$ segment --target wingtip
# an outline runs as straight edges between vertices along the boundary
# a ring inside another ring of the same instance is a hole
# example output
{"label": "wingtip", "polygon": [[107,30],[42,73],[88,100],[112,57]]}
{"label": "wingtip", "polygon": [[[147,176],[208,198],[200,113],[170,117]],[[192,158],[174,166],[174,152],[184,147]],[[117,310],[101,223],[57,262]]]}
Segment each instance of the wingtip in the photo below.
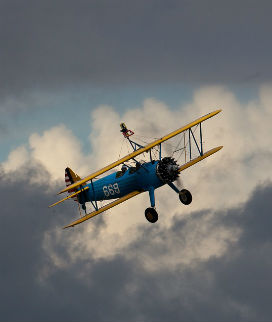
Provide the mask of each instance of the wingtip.
{"label": "wingtip", "polygon": [[64,229],[62,230],[69,228],[74,227],[74,225],[70,225],[70,224],[61,228]]}
{"label": "wingtip", "polygon": [[224,146],[219,146],[213,149],[213,150],[217,152],[221,150],[223,147]]}

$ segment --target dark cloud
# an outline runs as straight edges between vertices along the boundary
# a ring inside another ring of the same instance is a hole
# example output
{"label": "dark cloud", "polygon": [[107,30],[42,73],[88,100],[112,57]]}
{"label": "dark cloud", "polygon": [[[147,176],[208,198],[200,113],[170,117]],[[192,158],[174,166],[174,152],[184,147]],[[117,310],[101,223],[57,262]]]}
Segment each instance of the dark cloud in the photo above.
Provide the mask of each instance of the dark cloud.
{"label": "dark cloud", "polygon": [[[181,246],[176,256],[181,256],[184,245],[183,236],[188,222],[197,222],[210,215],[210,210],[194,213],[184,219],[176,216],[170,228],[146,224],[141,227],[142,235],[137,241],[131,244],[120,254],[107,259],[96,260],[92,257],[71,261],[66,243],[76,240],[83,231],[83,225],[71,230],[60,231],[62,237],[51,240],[53,250],[65,264],[56,266],[52,263],[44,246],[45,233],[60,228],[74,217],[70,202],[53,210],[46,208],[52,201],[55,192],[46,185],[48,174],[38,165],[32,165],[8,176],[1,172],[0,181],[1,204],[0,253],[1,262],[0,271],[0,306],[1,318],[6,321],[50,321],[54,320],[65,321],[118,321],[189,321],[269,321],[272,313],[270,303],[272,288],[271,276],[272,262],[271,258],[272,238],[270,233],[271,213],[270,215],[272,187],[271,183],[257,188],[247,203],[236,208],[215,213],[210,224],[210,229],[215,230],[222,226],[232,229],[241,228],[241,236],[237,242],[229,242],[228,249],[223,256],[211,258],[205,261],[195,261],[190,267],[181,265],[175,268],[164,266],[154,271],[147,271],[143,266],[138,254],[146,257],[151,256],[154,262],[159,261],[160,256],[169,251],[171,239]],[[28,178],[44,178],[44,184],[30,184]],[[96,225],[97,231],[104,225],[102,221],[94,221],[88,224]]]}
{"label": "dark cloud", "polygon": [[19,96],[36,89],[57,91],[62,88],[84,86],[165,82],[222,82],[257,83],[270,80],[272,74],[270,60],[272,49],[269,33],[272,27],[270,16],[272,5],[270,1],[259,1],[257,5],[254,0],[232,1],[180,1],[174,0],[166,1],[103,1],[69,1],[65,0],[51,1],[14,1],[0,0],[0,40],[1,44],[0,61],[1,68],[0,83],[1,96]]}
{"label": "dark cloud", "polygon": [[[138,310],[146,320],[167,321],[171,320],[188,321],[269,321],[272,314],[271,310],[270,299],[272,295],[272,285],[270,274],[272,263],[270,254],[272,249],[272,238],[270,230],[271,215],[270,217],[272,187],[270,183],[256,189],[247,203],[237,208],[215,213],[210,226],[211,233],[223,227],[234,229],[241,228],[241,234],[238,242],[229,242],[228,249],[224,255],[219,257],[212,257],[206,261],[195,260],[189,268],[181,265],[177,269],[166,268],[150,273],[140,269],[137,275],[134,275],[134,282],[137,287],[134,297],[137,301]],[[186,223],[190,221],[198,222],[204,218],[207,223],[211,210],[194,213],[182,220],[177,215],[170,229],[158,229],[158,227],[143,227],[143,236],[128,250],[133,253],[136,249],[140,249],[142,253],[158,260],[160,266],[160,258],[165,252],[170,251],[169,241],[174,239],[180,246],[175,256],[183,256],[182,249],[185,245],[184,238]]]}

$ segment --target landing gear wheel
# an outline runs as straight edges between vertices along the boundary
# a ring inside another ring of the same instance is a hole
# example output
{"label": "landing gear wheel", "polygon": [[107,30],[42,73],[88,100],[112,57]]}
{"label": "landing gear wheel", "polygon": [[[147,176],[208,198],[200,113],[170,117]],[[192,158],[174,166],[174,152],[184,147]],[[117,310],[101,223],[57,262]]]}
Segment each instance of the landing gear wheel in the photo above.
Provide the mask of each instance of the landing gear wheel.
{"label": "landing gear wheel", "polygon": [[145,216],[148,221],[152,223],[155,223],[158,219],[158,215],[155,209],[150,207],[151,208],[147,208],[145,211]]}
{"label": "landing gear wheel", "polygon": [[187,189],[182,189],[179,193],[179,198],[181,202],[185,205],[189,205],[192,201],[192,196],[190,192],[191,191],[185,190]]}

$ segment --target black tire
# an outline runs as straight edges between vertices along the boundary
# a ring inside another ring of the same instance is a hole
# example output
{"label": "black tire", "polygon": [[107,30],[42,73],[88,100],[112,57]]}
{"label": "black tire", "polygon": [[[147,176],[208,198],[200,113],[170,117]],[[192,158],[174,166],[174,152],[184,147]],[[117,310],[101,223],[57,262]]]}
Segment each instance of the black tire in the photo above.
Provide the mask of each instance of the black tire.
{"label": "black tire", "polygon": [[192,196],[190,192],[191,191],[185,190],[187,189],[182,189],[179,193],[179,198],[181,202],[185,205],[189,205],[192,201]]}
{"label": "black tire", "polygon": [[155,209],[150,207],[151,208],[147,208],[145,211],[145,216],[147,220],[151,223],[155,223],[158,219],[158,214]]}

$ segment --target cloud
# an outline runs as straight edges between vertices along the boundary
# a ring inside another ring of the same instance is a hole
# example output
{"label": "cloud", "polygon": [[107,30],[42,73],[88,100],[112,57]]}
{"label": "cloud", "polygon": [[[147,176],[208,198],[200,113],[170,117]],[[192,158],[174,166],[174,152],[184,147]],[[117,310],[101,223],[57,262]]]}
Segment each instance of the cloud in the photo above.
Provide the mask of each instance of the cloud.
{"label": "cloud", "polygon": [[[37,168],[31,167],[17,170],[17,182],[10,182],[8,176],[3,175],[0,182],[1,203],[0,248],[1,261],[0,276],[1,287],[0,298],[2,319],[25,321],[31,319],[39,321],[50,321],[54,318],[59,320],[72,321],[76,319],[80,321],[89,320],[90,316],[97,321],[105,321],[110,315],[112,320],[128,321],[149,320],[165,321],[173,319],[203,321],[203,318],[212,321],[224,320],[235,321],[269,321],[271,314],[270,298],[271,294],[270,275],[272,264],[269,256],[271,252],[270,216],[272,187],[271,183],[256,187],[246,203],[222,211],[209,209],[191,213],[189,217],[183,217],[176,213],[170,226],[141,224],[138,239],[124,247],[118,254],[98,259],[91,253],[83,258],[79,237],[83,229],[62,231],[58,228],[73,214],[68,204],[51,212],[46,208],[52,197],[51,186],[29,184],[19,172],[23,171],[28,178],[39,174],[44,176],[48,175],[42,167]],[[186,257],[186,251],[190,246],[199,253],[190,264],[171,265],[173,257]],[[213,235],[218,244],[225,244],[223,253],[205,256],[215,244],[205,243]],[[106,226],[101,220],[91,222],[97,237]],[[51,246],[50,252],[45,246],[49,233],[58,229],[60,233],[57,238],[50,238]],[[236,233],[238,228],[239,232],[235,239],[228,239],[222,232]],[[78,255],[76,259],[70,253],[71,241]],[[52,250],[62,261],[56,262],[52,260]],[[155,270],[149,270],[148,261],[159,267]],[[89,234],[89,244],[94,242],[95,237]],[[169,260],[170,265],[162,265],[165,258]]]}
{"label": "cloud", "polygon": [[5,172],[14,171],[18,170],[21,166],[25,165],[29,160],[29,154],[25,146],[20,146],[18,147],[12,151],[10,153],[7,160],[1,164]]}
{"label": "cloud", "polygon": [[[209,210],[191,214],[187,219],[177,215],[169,228],[154,226],[146,226],[142,228],[139,238],[122,251],[122,256],[118,255],[110,260],[115,263],[118,259],[117,270],[112,271],[113,277],[116,271],[119,273],[119,265],[126,270],[122,279],[117,274],[117,279],[122,283],[117,285],[120,293],[116,293],[114,304],[118,309],[125,299],[130,299],[126,312],[121,316],[125,319],[140,320],[156,320],[163,321],[174,317],[180,320],[190,319],[201,321],[204,317],[212,321],[219,320],[252,320],[268,321],[271,313],[270,305],[268,299],[271,294],[269,280],[271,265],[269,254],[271,250],[271,234],[261,234],[265,224],[269,226],[270,216],[270,196],[272,191],[271,184],[257,187],[248,202],[238,207],[216,212]],[[171,259],[184,256],[187,248],[184,236],[191,234],[192,238],[186,241],[193,247],[194,243],[199,246],[199,252],[210,251],[210,245],[205,243],[207,236],[201,235],[203,225],[207,228],[205,235],[217,234],[216,238],[219,245],[224,239],[224,235],[219,234],[222,229],[235,232],[239,228],[239,238],[226,241],[226,251],[219,256],[215,255],[204,259],[195,258],[191,265],[181,264],[177,266],[171,266]],[[146,263],[153,261],[157,267],[155,271],[150,269]],[[103,270],[99,264],[99,269],[94,271],[104,274]],[[168,259],[165,264],[161,265],[165,257]],[[262,214],[257,217],[256,209]],[[103,260],[98,262],[103,266],[103,262],[107,265]],[[193,232],[199,233],[198,238]],[[126,258],[125,262],[120,259]]]}
{"label": "cloud", "polygon": [[85,167],[88,162],[88,157],[83,156],[81,145],[79,141],[68,128],[63,125],[59,125],[54,127],[40,135],[36,133],[32,134],[29,139],[29,145],[31,150],[31,154],[32,158],[42,163],[50,172],[53,178],[59,179],[60,178],[64,178],[64,169],[68,166],[72,167],[72,168],[76,167],[77,172],[81,166]]}
{"label": "cloud", "polygon": [[26,164],[30,162],[37,164],[41,164],[51,175],[47,178],[48,182],[55,185],[58,180],[64,180],[64,169],[69,166],[82,173],[88,169],[88,164],[91,159],[83,154],[81,144],[71,131],[65,125],[61,124],[44,131],[42,134],[34,133],[30,135],[28,144],[20,146],[15,149],[9,154],[8,159],[2,163],[3,170],[10,173],[19,169]]}
{"label": "cloud", "polygon": [[[270,85],[265,85],[260,88],[259,98],[242,104],[233,93],[225,87],[215,86],[201,88],[195,92],[191,102],[172,111],[166,104],[155,99],[146,99],[140,107],[125,112],[121,117],[112,106],[99,106],[91,114],[90,153],[83,153],[80,142],[66,126],[60,125],[51,128],[41,134],[33,133],[29,139],[29,144],[13,150],[2,167],[14,179],[13,171],[23,166],[24,161],[34,165],[39,165],[49,173],[46,179],[56,192],[64,181],[64,169],[68,164],[82,177],[102,167],[128,152],[129,147],[125,145],[119,131],[119,123],[124,120],[134,132],[136,140],[150,141],[154,137],[159,137],[216,108],[223,108],[223,112],[203,124],[204,142],[205,151],[217,145],[224,145],[224,149],[181,174],[183,185],[193,193],[193,203],[188,207],[181,206],[178,196],[167,186],[156,190],[156,206],[160,217],[157,227],[171,228],[176,213],[185,218],[193,212],[201,212],[205,209],[219,210],[232,208],[246,201],[256,185],[271,179],[270,172],[271,147],[269,130],[272,116],[269,108],[271,104]],[[75,229],[76,238],[68,238],[66,247],[72,261],[77,261],[78,257],[87,258],[91,255],[97,259],[113,257],[140,237],[142,226],[146,224],[143,212],[149,204],[148,194],[143,194],[113,209],[79,228]],[[208,217],[202,217],[202,222],[192,230],[189,222],[183,242],[183,256],[177,257],[171,255],[162,257],[162,266],[170,262],[173,267],[183,264],[191,265],[196,259],[205,261],[214,256],[222,256],[227,250],[228,243],[239,238],[239,229],[230,231],[224,227],[208,234],[213,216],[211,213]],[[48,232],[44,246],[52,256],[52,260],[59,265],[64,262],[54,252],[51,240],[62,239],[63,233],[58,229]],[[175,147],[180,139],[176,139],[163,151],[164,155]],[[156,269],[156,262],[142,263],[148,266],[151,271]],[[198,246],[198,241],[193,245],[191,240],[197,240],[201,238],[203,247]],[[43,182],[44,178],[37,175],[32,181]],[[75,214],[78,212],[74,203],[70,203]],[[93,223],[101,224],[99,231]],[[138,135],[144,133],[147,139]],[[72,220],[67,218],[67,224]],[[91,237],[93,242],[89,243]],[[175,249],[173,244],[173,254]]]}
{"label": "cloud", "polygon": [[[28,143],[13,150],[2,166],[0,186],[1,200],[0,252],[3,264],[1,268],[1,303],[5,303],[5,307],[1,308],[2,316],[9,320],[29,320],[30,316],[38,320],[52,320],[52,316],[67,320],[87,320],[90,316],[99,321],[104,320],[110,315],[113,320],[170,320],[174,318],[201,321],[204,317],[210,320],[254,320],[267,321],[271,315],[270,303],[266,300],[271,297],[269,279],[271,268],[270,254],[271,250],[270,224],[271,194],[269,127],[271,120],[270,104],[271,98],[269,84],[260,88],[260,97],[243,105],[226,87],[205,87],[196,91],[191,102],[173,111],[167,105],[154,99],[146,99],[140,107],[128,111],[121,117],[111,106],[100,106],[91,113],[90,154],[83,153],[79,141],[65,125],[59,125],[40,133],[32,133]],[[188,207],[181,206],[177,197],[168,187],[157,189],[156,196],[159,221],[154,225],[147,223],[144,217],[144,210],[149,204],[148,195],[139,196],[92,220],[73,229],[63,231],[61,227],[73,220],[78,207],[71,201],[52,209],[46,207],[53,202],[55,191],[60,188],[66,162],[81,175],[118,158],[122,143],[118,126],[123,119],[136,135],[143,133],[149,138],[137,137],[146,140],[160,136],[217,107],[223,107],[223,113],[203,124],[206,150],[214,146],[223,144],[225,149],[182,174],[183,183],[193,192],[193,204]]]}

